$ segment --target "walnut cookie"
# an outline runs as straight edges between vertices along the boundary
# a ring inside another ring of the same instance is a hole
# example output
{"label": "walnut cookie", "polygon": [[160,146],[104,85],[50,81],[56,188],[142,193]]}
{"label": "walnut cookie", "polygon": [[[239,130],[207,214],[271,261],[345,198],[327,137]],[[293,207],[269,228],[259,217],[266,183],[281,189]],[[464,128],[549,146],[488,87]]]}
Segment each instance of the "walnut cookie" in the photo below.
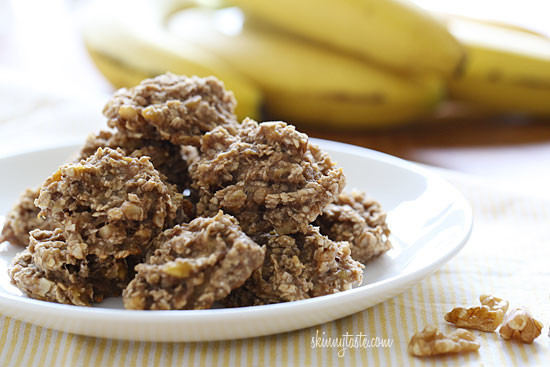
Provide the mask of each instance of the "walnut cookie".
{"label": "walnut cookie", "polygon": [[179,309],[203,309],[210,308],[214,302],[223,299],[234,289],[240,286],[250,277],[251,273],[263,263],[265,250],[243,233],[236,219],[220,211],[216,216],[208,218],[197,218],[189,223],[176,226],[166,231],[155,240],[152,253],[144,264],[139,264],[136,268],[137,274],[125,290],[123,296],[125,307],[129,309],[154,309],[158,310]]}
{"label": "walnut cookie", "polygon": [[133,138],[142,138],[154,140],[166,140],[177,145],[198,145],[203,134],[220,125],[232,129],[236,124],[236,117],[234,113],[236,102],[232,92],[226,91],[222,83],[213,77],[204,78],[179,76],[168,73],[154,78],[145,80],[138,86],[128,89],[123,88],[116,92],[104,108],[103,113],[108,119],[107,123],[109,127],[114,128]]}
{"label": "walnut cookie", "polygon": [[[131,158],[109,148],[99,148],[95,154],[84,161],[63,166],[45,181],[35,202],[42,210],[41,214],[58,222],[60,227],[52,231],[33,230],[30,234],[30,244],[21,257],[13,261],[20,266],[9,269],[12,281],[30,297],[44,299],[48,296],[48,292],[33,293],[34,286],[28,282],[46,283],[42,278],[55,283],[60,288],[78,285],[77,289],[68,292],[74,292],[60,298],[57,291],[52,300],[86,305],[93,301],[99,301],[105,296],[119,294],[129,281],[127,277],[133,270],[126,267],[143,255],[154,237],[164,229],[186,219],[180,208],[184,197],[163,182],[147,157]],[[102,290],[106,282],[112,281],[113,285]],[[25,272],[33,275],[20,276],[19,272]],[[26,253],[31,255],[29,262]]]}
{"label": "walnut cookie", "polygon": [[259,124],[251,119],[245,119],[240,127],[237,135],[232,134],[221,126],[203,136],[200,151],[201,157],[190,169],[193,185],[200,195],[197,210],[197,215],[212,215],[221,209],[237,218],[245,232],[251,236],[275,230],[279,235],[306,231],[309,224],[314,221],[326,205],[330,204],[341,192],[345,184],[345,178],[342,170],[335,168],[328,156],[310,143],[306,135],[297,131],[294,126],[281,122],[268,122]]}

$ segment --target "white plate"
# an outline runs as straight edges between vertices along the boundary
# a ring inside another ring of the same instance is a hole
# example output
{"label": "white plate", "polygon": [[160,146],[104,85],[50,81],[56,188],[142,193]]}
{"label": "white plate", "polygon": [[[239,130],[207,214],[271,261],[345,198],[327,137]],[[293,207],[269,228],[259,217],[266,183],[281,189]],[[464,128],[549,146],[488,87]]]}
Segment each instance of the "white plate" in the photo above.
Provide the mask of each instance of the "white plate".
{"label": "white plate", "polygon": [[[94,307],[80,307],[33,300],[22,295],[9,281],[6,270],[10,260],[20,249],[6,243],[0,244],[0,313],[42,326],[64,331],[93,336],[154,341],[196,341],[243,338],[296,330],[344,317],[370,307],[398,294],[439,268],[461,249],[469,237],[472,225],[472,210],[460,193],[438,176],[412,163],[374,151],[339,143],[317,140],[318,144],[329,153],[344,169],[347,179],[347,189],[356,188],[366,191],[381,203],[388,212],[388,220],[392,233],[390,238],[394,248],[386,254],[368,264],[362,286],[345,292],[296,302],[242,308],[187,311],[123,311],[120,298],[111,298]],[[4,172],[0,187],[0,213],[7,212],[21,191],[26,187],[39,184],[77,149],[74,145],[12,156],[0,159],[0,172]]]}

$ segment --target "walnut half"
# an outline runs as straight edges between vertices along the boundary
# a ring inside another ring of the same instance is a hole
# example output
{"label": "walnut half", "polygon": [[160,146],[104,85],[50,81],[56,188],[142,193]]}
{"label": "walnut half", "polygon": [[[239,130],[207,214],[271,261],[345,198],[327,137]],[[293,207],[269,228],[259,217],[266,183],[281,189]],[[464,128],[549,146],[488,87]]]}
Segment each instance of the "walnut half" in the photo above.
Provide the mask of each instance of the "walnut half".
{"label": "walnut half", "polygon": [[520,307],[514,309],[508,313],[500,330],[501,337],[507,340],[510,339],[515,339],[525,343],[531,343],[541,334],[541,330],[543,326],[542,323],[535,319],[526,308]]}
{"label": "walnut half", "polygon": [[495,331],[502,322],[506,311],[508,308],[508,302],[490,295],[481,295],[480,300],[482,306],[468,308],[468,309],[460,307],[455,308],[445,315],[445,320],[450,323],[454,324],[455,326],[489,332]]}
{"label": "walnut half", "polygon": [[425,329],[414,334],[408,346],[409,353],[418,357],[424,357],[443,354],[456,353],[475,351],[479,349],[480,345],[475,339],[474,333],[464,329],[458,329],[451,333],[446,335],[438,331],[435,326],[427,326]]}
{"label": "walnut half", "polygon": [[466,309],[461,307],[455,308],[445,315],[445,320],[453,324],[458,327],[462,327],[472,329],[476,329],[481,331],[490,332],[495,331],[502,322],[504,314],[502,310],[493,310],[484,305],[485,306],[473,307]]}

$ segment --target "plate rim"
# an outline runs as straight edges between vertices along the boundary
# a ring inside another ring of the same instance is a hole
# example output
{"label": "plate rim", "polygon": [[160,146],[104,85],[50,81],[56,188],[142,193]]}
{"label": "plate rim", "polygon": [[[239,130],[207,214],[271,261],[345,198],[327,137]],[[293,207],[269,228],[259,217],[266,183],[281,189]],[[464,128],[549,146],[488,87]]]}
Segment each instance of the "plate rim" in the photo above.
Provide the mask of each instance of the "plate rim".
{"label": "plate rim", "polygon": [[[376,160],[411,171],[428,179],[432,179],[444,186],[454,194],[453,204],[457,204],[465,214],[463,235],[451,245],[448,250],[434,262],[408,273],[400,273],[386,279],[338,293],[297,301],[267,305],[203,310],[165,310],[151,311],[114,309],[76,306],[53,303],[20,296],[4,291],[0,291],[0,308],[3,314],[8,315],[5,310],[16,306],[22,311],[35,312],[38,307],[41,315],[56,314],[62,312],[65,317],[89,322],[116,319],[118,323],[134,322],[139,318],[140,323],[146,325],[170,322],[187,322],[192,319],[207,317],[212,321],[225,319],[230,316],[258,319],[269,316],[274,312],[289,314],[299,313],[312,307],[323,307],[325,303],[334,303],[345,294],[349,301],[360,299],[363,292],[379,294],[389,282],[395,285],[391,289],[406,287],[398,293],[437,270],[451,259],[464,247],[471,235],[473,226],[473,213],[472,208],[461,192],[437,173],[410,161],[371,149],[325,139],[309,138],[313,142],[323,148]],[[79,145],[74,141],[69,141],[65,144],[29,149],[12,154],[0,156],[0,160],[8,159],[41,151],[67,148]],[[87,333],[71,330],[67,327],[57,328],[45,322],[40,322],[30,321],[37,325],[79,334],[103,337],[110,337],[105,334]],[[178,339],[166,339],[158,338],[149,340],[175,341],[228,340],[228,338],[216,339],[187,338],[182,337]],[[285,332],[300,329],[308,326],[302,326],[295,328],[285,328]],[[248,335],[244,337],[274,334],[270,332]],[[323,322],[310,324],[309,326],[317,325]],[[120,336],[114,338],[129,339]],[[23,318],[12,316],[19,319],[26,320]],[[376,304],[383,302],[386,298]]]}

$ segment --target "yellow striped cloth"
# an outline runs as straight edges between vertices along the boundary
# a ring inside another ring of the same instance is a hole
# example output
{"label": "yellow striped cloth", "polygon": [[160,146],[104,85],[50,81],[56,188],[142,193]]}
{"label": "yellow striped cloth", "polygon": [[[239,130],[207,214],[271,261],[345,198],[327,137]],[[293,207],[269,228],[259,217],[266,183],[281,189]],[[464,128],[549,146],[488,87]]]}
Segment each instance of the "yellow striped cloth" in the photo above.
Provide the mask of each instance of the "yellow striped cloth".
{"label": "yellow striped cloth", "polygon": [[[544,366],[550,361],[550,342],[547,335],[550,318],[548,281],[550,274],[548,263],[550,256],[550,201],[514,194],[499,192],[489,186],[452,176],[451,180],[467,197],[474,209],[475,223],[472,238],[461,253],[436,273],[398,296],[367,310],[337,321],[295,332],[244,340],[197,343],[155,343],[101,339],[74,335],[34,326],[6,317],[0,317],[0,366],[7,366],[190,366],[194,365],[215,366],[255,366],[259,365],[280,366],[298,365],[313,366],[394,366]],[[460,305],[472,306],[478,304],[478,296],[483,293],[488,293],[510,300],[511,307],[526,306],[544,324],[543,333],[532,345],[526,345],[501,339],[497,333],[474,332],[482,345],[477,353],[421,359],[410,356],[407,351],[407,345],[413,333],[428,324],[435,324],[445,331],[454,330],[444,322],[444,314],[454,307]],[[340,338],[346,333],[353,335],[364,334],[368,338],[388,339],[394,343],[389,347],[351,348],[343,351],[339,348],[313,348],[317,337]]]}

